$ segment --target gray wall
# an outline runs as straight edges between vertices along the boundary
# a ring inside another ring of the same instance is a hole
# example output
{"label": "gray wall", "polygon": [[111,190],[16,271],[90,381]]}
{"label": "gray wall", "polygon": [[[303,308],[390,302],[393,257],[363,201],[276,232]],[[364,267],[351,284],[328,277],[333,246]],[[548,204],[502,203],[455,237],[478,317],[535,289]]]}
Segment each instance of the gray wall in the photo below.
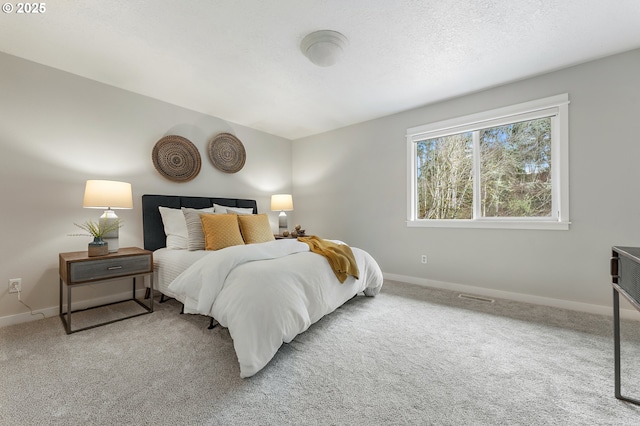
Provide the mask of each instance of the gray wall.
{"label": "gray wall", "polygon": [[[22,299],[35,310],[46,310],[48,315],[58,309],[58,252],[86,250],[89,238],[67,236],[83,232],[72,224],[98,218],[102,211],[81,208],[86,179],[108,179],[132,182],[135,208],[116,212],[125,221],[120,233],[120,246],[142,246],[141,196],[145,193],[241,197],[256,199],[260,211],[269,213],[273,226],[277,229],[277,214],[268,211],[271,193],[291,192],[291,141],[115,88],[4,54],[0,54],[0,198],[2,204],[0,226],[0,323],[19,322],[28,310],[18,302],[16,294],[8,294],[8,278],[22,278]],[[201,173],[189,183],[176,183],[163,178],[154,168],[150,155],[156,142],[168,133],[187,137],[198,147],[202,160]],[[206,153],[207,142],[220,131],[233,133],[244,143],[247,154],[246,166],[237,174],[225,174],[212,167]],[[117,290],[108,285],[85,287],[78,291],[77,300],[103,297],[125,288],[126,283],[115,283]]]}
{"label": "gray wall", "polygon": [[[271,193],[293,191],[295,210],[289,214],[291,224],[299,222],[309,232],[329,238],[338,238],[369,251],[379,262],[387,277],[476,293],[606,313],[610,311],[611,288],[608,268],[611,246],[640,244],[640,200],[633,186],[638,179],[639,137],[634,125],[640,112],[640,51],[636,50],[560,71],[293,142],[0,53],[0,199],[2,203],[0,227],[0,324],[30,317],[15,295],[6,293],[8,278],[23,278],[23,298],[32,308],[52,314],[58,310],[58,252],[85,250],[88,238],[66,236],[79,231],[72,224],[99,216],[99,211],[81,208],[85,179],[112,179],[132,182],[135,208],[117,212],[126,223],[121,232],[121,246],[142,246],[140,195],[147,193],[226,196],[256,198],[261,211],[268,211]],[[569,231],[406,228],[406,128],[566,92],[570,95],[570,204],[572,224]],[[202,156],[202,171],[192,182],[177,184],[160,177],[151,161],[152,146],[166,134],[180,134],[196,144]],[[205,149],[209,139],[220,131],[236,134],[247,148],[247,162],[243,170],[230,176],[211,167]],[[78,293],[80,299],[91,299],[112,293],[114,289],[89,287]],[[420,264],[421,254],[428,254],[429,264]],[[278,215],[269,212],[274,227]]]}
{"label": "gray wall", "polygon": [[[636,50],[563,70],[296,141],[293,146],[293,176],[296,214],[303,219],[305,227],[322,235],[343,239],[372,253],[387,276],[417,283],[597,312],[610,312],[611,296],[609,261],[612,245],[640,245],[640,201],[635,184],[639,179],[640,139],[636,125],[640,112],[640,51]],[[567,92],[570,98],[570,211],[572,224],[569,231],[410,228],[406,227],[407,181],[405,132],[406,128],[554,95]],[[422,253],[429,257],[426,265],[419,263]]]}

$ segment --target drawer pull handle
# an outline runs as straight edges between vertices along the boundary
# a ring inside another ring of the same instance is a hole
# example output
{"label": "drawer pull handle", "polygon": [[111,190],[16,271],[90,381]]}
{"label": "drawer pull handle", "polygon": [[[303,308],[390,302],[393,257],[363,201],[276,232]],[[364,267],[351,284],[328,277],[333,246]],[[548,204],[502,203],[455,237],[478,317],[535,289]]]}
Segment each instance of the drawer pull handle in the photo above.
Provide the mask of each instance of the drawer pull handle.
{"label": "drawer pull handle", "polygon": [[106,269],[111,270],[115,270],[122,269],[122,266],[111,266],[113,267],[109,267]]}

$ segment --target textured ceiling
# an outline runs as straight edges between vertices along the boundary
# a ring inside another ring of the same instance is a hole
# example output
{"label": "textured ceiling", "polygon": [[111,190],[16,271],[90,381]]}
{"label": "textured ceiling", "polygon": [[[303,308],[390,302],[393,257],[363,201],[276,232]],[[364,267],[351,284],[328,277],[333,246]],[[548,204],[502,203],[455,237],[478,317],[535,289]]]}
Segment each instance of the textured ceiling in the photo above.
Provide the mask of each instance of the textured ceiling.
{"label": "textured ceiling", "polygon": [[[406,110],[411,108],[640,47],[640,0],[188,0],[61,0],[46,2],[47,12],[37,15],[0,14],[0,51],[290,139],[295,139]],[[341,61],[332,67],[316,67],[300,53],[299,44],[307,33],[322,29],[338,30],[349,38],[349,45]]]}

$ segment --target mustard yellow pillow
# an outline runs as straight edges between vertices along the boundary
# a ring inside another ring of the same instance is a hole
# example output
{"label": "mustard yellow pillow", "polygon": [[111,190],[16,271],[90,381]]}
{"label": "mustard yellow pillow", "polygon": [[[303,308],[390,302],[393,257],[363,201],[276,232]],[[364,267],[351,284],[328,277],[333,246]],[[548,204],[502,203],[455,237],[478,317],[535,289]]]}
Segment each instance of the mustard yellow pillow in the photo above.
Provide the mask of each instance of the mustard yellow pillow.
{"label": "mustard yellow pillow", "polygon": [[244,244],[240,231],[236,214],[204,214],[200,216],[205,238],[205,250],[217,250],[231,246]]}
{"label": "mustard yellow pillow", "polygon": [[263,213],[264,214],[248,215],[238,215],[237,219],[239,223],[242,236],[246,244],[259,243],[271,241],[275,240],[267,215]]}

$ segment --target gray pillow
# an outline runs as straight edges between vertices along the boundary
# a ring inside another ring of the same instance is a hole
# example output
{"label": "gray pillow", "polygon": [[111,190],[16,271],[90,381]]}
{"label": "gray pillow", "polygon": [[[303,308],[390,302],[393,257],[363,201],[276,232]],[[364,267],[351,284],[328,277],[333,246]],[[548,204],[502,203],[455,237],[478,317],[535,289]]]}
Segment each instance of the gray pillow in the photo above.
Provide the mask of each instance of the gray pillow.
{"label": "gray pillow", "polygon": [[187,248],[192,251],[197,250],[205,250],[205,238],[200,217],[200,214],[204,213],[209,214],[213,214],[215,208],[195,209],[182,207],[182,212],[184,216],[187,230]]}

